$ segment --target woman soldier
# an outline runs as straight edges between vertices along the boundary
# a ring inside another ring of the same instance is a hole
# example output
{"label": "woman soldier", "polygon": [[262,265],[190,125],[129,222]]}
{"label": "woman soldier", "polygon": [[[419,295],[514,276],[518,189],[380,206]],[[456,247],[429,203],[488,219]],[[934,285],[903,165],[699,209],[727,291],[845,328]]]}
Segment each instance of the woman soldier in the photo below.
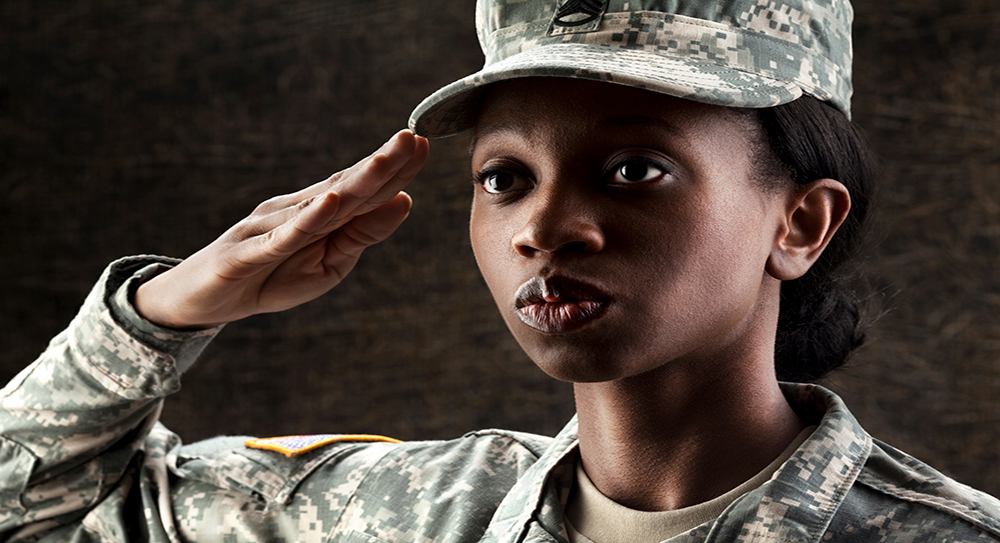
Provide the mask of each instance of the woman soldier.
{"label": "woman soldier", "polygon": [[156,421],[162,401],[220,325],[249,315],[294,307],[331,289],[349,272],[364,248],[389,236],[408,214],[411,199],[401,191],[418,172],[428,152],[427,140],[403,130],[370,157],[310,188],[268,201],[213,243],[181,263],[160,258],[130,257],[112,264],[67,330],[3,391],[1,521],[7,540],[432,541],[979,541],[1000,539],[1000,503],[867,436],[835,395],[814,385],[779,384],[779,379],[808,381],[841,364],[860,341],[858,310],[837,286],[836,273],[858,244],[873,186],[869,156],[849,120],[851,6],[844,0],[630,1],[482,0],[477,22],[487,67],[425,99],[410,119],[413,132],[435,137],[472,130],[475,189],[470,231],[477,262],[507,324],[528,355],[549,375],[573,382],[578,414],[555,439],[504,431],[482,431],[448,442],[396,443],[374,436],[310,436],[273,440],[219,438],[186,446]]}

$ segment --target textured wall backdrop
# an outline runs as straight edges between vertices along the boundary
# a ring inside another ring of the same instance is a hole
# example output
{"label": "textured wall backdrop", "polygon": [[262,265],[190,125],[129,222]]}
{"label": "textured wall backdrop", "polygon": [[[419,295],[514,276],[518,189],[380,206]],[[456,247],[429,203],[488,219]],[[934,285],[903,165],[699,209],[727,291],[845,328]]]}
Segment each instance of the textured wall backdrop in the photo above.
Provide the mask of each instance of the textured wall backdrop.
{"label": "textured wall backdrop", "polygon": [[[208,242],[265,198],[316,181],[366,155],[405,123],[409,110],[431,90],[479,67],[481,59],[472,28],[472,0],[228,0],[70,1],[9,0],[0,4],[0,376],[5,381],[28,363],[68,321],[107,261],[142,252],[184,256]],[[1000,5],[994,0],[856,1],[856,120],[867,130],[884,163],[884,191],[878,243],[865,263],[886,313],[873,330],[871,343],[850,367],[829,380],[872,433],[989,492],[1000,493],[1000,276],[1000,57]],[[475,268],[465,233],[470,192],[466,139],[433,142],[431,163],[411,189],[417,207],[396,237],[366,253],[357,271],[333,294],[291,312],[255,317],[228,327],[186,378],[184,390],[168,402],[163,419],[189,441],[222,433],[280,434],[355,431],[384,433],[406,439],[452,437],[474,428],[497,426],[547,433],[555,432],[573,412],[570,388],[540,374],[509,337]]]}

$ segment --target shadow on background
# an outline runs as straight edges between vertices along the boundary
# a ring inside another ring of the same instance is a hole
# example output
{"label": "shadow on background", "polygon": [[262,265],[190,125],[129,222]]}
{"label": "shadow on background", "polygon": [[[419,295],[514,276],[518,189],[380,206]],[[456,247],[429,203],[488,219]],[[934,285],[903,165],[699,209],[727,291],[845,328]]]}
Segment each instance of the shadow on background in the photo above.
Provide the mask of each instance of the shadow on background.
{"label": "shadow on background", "polygon": [[[473,0],[240,1],[186,0],[47,2],[16,0],[0,4],[0,378],[5,381],[33,359],[68,321],[108,261],[143,252],[183,257],[210,241],[268,197],[315,182],[363,157],[403,125],[412,107],[434,89],[479,68],[482,61],[473,30]],[[825,383],[844,395],[868,431],[972,485],[1000,495],[1000,274],[1000,32],[1000,5],[992,0],[913,0],[888,3],[857,0],[855,120],[866,129],[883,161],[884,190],[878,240],[864,266],[879,292],[874,302],[889,311],[874,327],[871,342],[852,365]],[[358,431],[388,434],[405,439],[451,437],[488,425],[554,434],[574,412],[570,389],[537,371],[509,336],[475,268],[465,232],[470,189],[466,138],[433,141],[431,161],[412,189],[416,209],[397,235],[366,253],[354,274],[337,290],[316,302],[279,315],[258,316],[228,327],[187,376],[184,390],[167,403],[163,421],[190,441],[221,433],[269,435]]]}

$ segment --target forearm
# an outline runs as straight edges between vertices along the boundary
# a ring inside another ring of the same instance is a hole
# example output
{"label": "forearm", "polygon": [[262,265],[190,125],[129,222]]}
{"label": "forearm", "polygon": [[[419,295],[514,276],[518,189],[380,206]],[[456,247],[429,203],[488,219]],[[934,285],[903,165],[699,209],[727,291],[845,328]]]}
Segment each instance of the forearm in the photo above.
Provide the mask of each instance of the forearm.
{"label": "forearm", "polygon": [[145,274],[135,274],[152,262],[173,262],[158,258],[120,260],[109,267],[68,328],[52,340],[45,352],[0,392],[0,506],[0,529],[81,511],[99,500],[122,476],[143,444],[143,440],[157,417],[162,398],[178,389],[180,370],[186,369],[218,329],[201,332],[173,332],[142,321],[127,302],[129,288],[157,270],[147,269]]}

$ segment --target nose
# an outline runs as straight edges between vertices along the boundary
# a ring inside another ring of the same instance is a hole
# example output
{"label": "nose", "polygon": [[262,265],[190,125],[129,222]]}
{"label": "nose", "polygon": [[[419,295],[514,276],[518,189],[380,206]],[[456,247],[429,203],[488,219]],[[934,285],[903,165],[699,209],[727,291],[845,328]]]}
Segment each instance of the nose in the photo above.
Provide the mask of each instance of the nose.
{"label": "nose", "polygon": [[523,205],[524,223],[512,238],[513,247],[518,254],[525,257],[532,257],[541,253],[548,254],[560,252],[577,252],[583,254],[594,254],[603,250],[605,243],[605,236],[600,226],[595,201],[582,191],[562,190],[553,187],[542,190],[540,186]]}

